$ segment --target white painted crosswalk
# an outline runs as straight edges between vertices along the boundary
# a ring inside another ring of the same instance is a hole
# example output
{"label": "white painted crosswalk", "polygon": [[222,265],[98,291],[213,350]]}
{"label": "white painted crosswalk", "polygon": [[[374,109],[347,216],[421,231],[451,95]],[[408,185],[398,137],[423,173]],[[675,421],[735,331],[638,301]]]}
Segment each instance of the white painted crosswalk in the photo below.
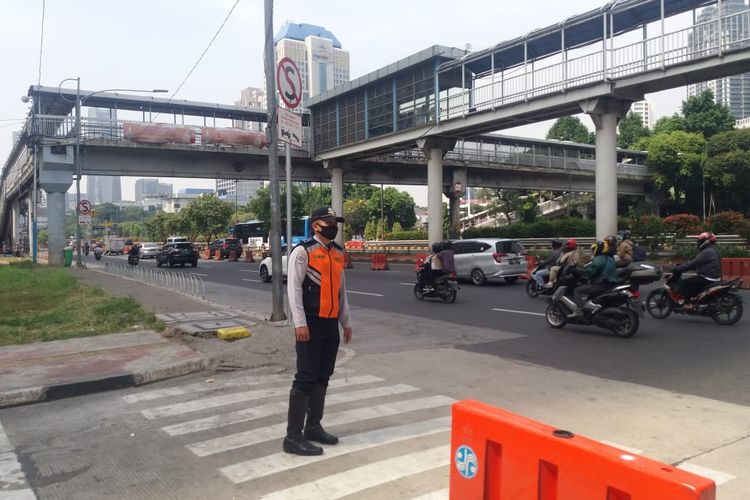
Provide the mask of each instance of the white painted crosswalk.
{"label": "white painted crosswalk", "polygon": [[[159,429],[169,438],[180,438],[197,460],[211,457],[222,477],[248,493],[247,498],[340,498],[367,489],[384,487],[395,481],[409,481],[411,476],[449,465],[450,406],[455,400],[443,395],[429,394],[410,384],[390,383],[380,377],[339,370],[330,382],[323,423],[329,431],[340,435],[341,441],[337,446],[326,446],[323,456],[303,457],[282,453],[280,444],[286,430],[290,376],[282,375],[219,377],[215,380],[160,389],[139,391],[122,397],[125,402],[136,407],[143,417],[150,420],[167,420]],[[415,488],[415,496],[428,500],[446,500],[448,477],[440,483]],[[309,467],[321,467],[330,472],[315,476],[315,481],[295,479],[297,474]],[[335,459],[358,454],[357,465],[343,471]],[[362,459],[371,453],[379,458],[364,466]],[[268,476],[274,476],[272,483],[262,483]],[[278,443],[278,447],[265,445],[272,442]],[[269,492],[268,484],[273,484],[275,489]],[[264,485],[256,491],[255,484]]]}

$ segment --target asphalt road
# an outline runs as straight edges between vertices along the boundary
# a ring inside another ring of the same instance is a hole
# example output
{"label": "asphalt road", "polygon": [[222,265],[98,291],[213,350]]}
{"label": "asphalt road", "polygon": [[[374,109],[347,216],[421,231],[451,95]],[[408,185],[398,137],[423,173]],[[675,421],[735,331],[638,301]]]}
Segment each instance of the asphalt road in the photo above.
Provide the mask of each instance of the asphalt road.
{"label": "asphalt road", "polygon": [[[476,327],[521,335],[512,340],[486,340],[479,343],[468,343],[456,348],[619,381],[629,382],[739,404],[750,405],[750,387],[746,382],[750,377],[750,312],[732,327],[717,326],[711,319],[673,315],[665,320],[656,320],[646,315],[636,336],[629,339],[619,339],[604,329],[576,325],[557,330],[550,328],[543,316],[548,303],[546,298],[531,299],[525,293],[523,280],[511,285],[498,280],[482,287],[462,282],[456,304],[448,304],[436,299],[417,301],[412,294],[414,276],[413,265],[391,265],[390,271],[370,271],[368,263],[355,263],[355,268],[347,271],[347,287],[356,332],[357,308],[410,317],[437,320],[454,325],[444,331],[427,332],[442,341],[448,341],[467,327]],[[239,301],[244,294],[255,298],[257,308],[270,308],[271,284],[258,280],[258,263],[201,260],[197,267],[173,268],[174,272],[198,273],[207,284],[223,285],[215,293],[233,294]],[[155,268],[154,260],[144,260],[140,265]],[[367,339],[361,339],[359,349],[368,350]],[[641,288],[644,295],[660,283]],[[750,296],[745,290],[742,294],[746,305]],[[267,298],[262,304],[256,297]]]}

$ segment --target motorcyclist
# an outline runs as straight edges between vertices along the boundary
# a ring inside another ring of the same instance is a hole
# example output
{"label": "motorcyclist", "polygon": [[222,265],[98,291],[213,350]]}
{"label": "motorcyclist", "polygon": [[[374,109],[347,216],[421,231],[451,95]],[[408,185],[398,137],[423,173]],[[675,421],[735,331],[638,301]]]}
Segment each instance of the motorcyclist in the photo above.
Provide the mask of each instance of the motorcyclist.
{"label": "motorcyclist", "polygon": [[103,251],[102,247],[98,244],[96,244],[93,249],[93,252],[96,260],[98,260],[101,258]]}
{"label": "motorcyclist", "polygon": [[132,256],[139,257],[140,253],[140,245],[138,244],[133,244],[130,249],[128,253],[129,256]]}
{"label": "motorcyclist", "polygon": [[431,255],[426,258],[422,265],[422,268],[417,275],[418,282],[421,288],[426,288],[432,285],[434,281],[433,277],[436,271],[440,274],[442,274],[442,263],[438,255],[441,251],[441,242],[436,242],[431,247],[432,251]]}
{"label": "motorcyclist", "polygon": [[631,238],[631,232],[626,229],[618,232],[616,238],[618,242],[617,247],[617,252],[615,258],[615,260],[617,267],[626,267],[634,261],[633,250],[634,244]]}
{"label": "motorcyclist", "polygon": [[[437,256],[440,260],[441,264],[441,275],[456,273],[454,253],[451,240],[447,240],[441,243],[441,249]],[[438,278],[441,276],[433,275],[433,280]]]}
{"label": "motorcyclist", "polygon": [[577,308],[570,316],[580,316],[584,309],[593,312],[599,307],[588,299],[592,296],[610,289],[618,283],[618,278],[616,272],[616,267],[613,256],[614,250],[610,249],[606,239],[603,241],[596,241],[591,247],[594,259],[586,268],[573,270],[577,274],[583,276],[589,280],[588,284],[576,287],[573,293]]}
{"label": "motorcyclist", "polygon": [[721,258],[716,245],[717,237],[711,232],[703,232],[698,236],[697,245],[699,250],[696,256],[691,260],[677,266],[673,270],[674,274],[678,277],[684,272],[690,270],[695,270],[698,275],[679,280],[676,287],[676,291],[682,295],[684,299],[680,303],[688,303],[685,307],[692,307],[689,303],[693,297],[708,287],[721,281]]}
{"label": "motorcyclist", "polygon": [[553,239],[551,242],[552,252],[547,259],[539,264],[537,270],[534,275],[538,288],[543,288],[550,275],[550,268],[556,264],[562,254],[562,242],[558,239]]}
{"label": "motorcyclist", "polygon": [[562,252],[555,265],[551,267],[550,271],[549,280],[546,287],[553,287],[559,273],[563,268],[569,265],[576,267],[580,266],[582,263],[582,259],[580,251],[578,248],[576,239],[572,238],[566,241],[562,248]]}

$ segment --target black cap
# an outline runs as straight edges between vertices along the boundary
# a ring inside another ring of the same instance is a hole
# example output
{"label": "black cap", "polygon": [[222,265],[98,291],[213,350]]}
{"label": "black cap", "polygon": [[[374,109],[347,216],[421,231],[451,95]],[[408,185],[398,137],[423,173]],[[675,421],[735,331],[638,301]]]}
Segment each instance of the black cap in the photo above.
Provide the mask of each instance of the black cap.
{"label": "black cap", "polygon": [[342,217],[339,217],[334,210],[330,207],[320,207],[313,210],[311,218],[311,222],[322,219],[335,219],[336,222],[343,222],[346,220]]}

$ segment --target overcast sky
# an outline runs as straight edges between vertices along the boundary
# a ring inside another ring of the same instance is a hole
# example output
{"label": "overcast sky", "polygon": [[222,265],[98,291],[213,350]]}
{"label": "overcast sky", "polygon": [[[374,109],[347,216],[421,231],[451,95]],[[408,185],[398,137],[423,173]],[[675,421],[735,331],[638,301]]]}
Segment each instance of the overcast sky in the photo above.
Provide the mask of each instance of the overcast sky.
{"label": "overcast sky", "polygon": [[[203,51],[236,0],[130,0],[126,2],[110,0],[47,0],[41,73],[41,85],[56,86],[64,78],[80,76],[82,89],[93,91],[108,88],[165,88],[174,91]],[[528,0],[478,0],[468,3],[444,0],[378,1],[360,2],[333,0],[305,1],[275,1],[274,32],[287,20],[321,25],[334,33],[351,56],[351,77],[355,78],[435,44],[464,48],[468,42],[475,51],[603,5],[605,0]],[[230,104],[239,98],[240,89],[249,86],[263,87],[263,0],[241,0],[218,38],[176,98]],[[0,0],[0,58],[4,72],[0,80],[0,158],[4,162],[11,148],[12,131],[19,129],[29,107],[19,99],[38,78],[42,0]],[[657,117],[674,113],[685,96],[685,88],[650,95]],[[545,122],[503,132],[532,137],[543,137],[551,123]],[[185,187],[215,187],[211,180],[165,179],[179,189]],[[123,178],[123,198],[133,199],[134,178]],[[411,190],[418,203],[424,203],[422,190]],[[589,118],[581,117],[590,128]]]}

